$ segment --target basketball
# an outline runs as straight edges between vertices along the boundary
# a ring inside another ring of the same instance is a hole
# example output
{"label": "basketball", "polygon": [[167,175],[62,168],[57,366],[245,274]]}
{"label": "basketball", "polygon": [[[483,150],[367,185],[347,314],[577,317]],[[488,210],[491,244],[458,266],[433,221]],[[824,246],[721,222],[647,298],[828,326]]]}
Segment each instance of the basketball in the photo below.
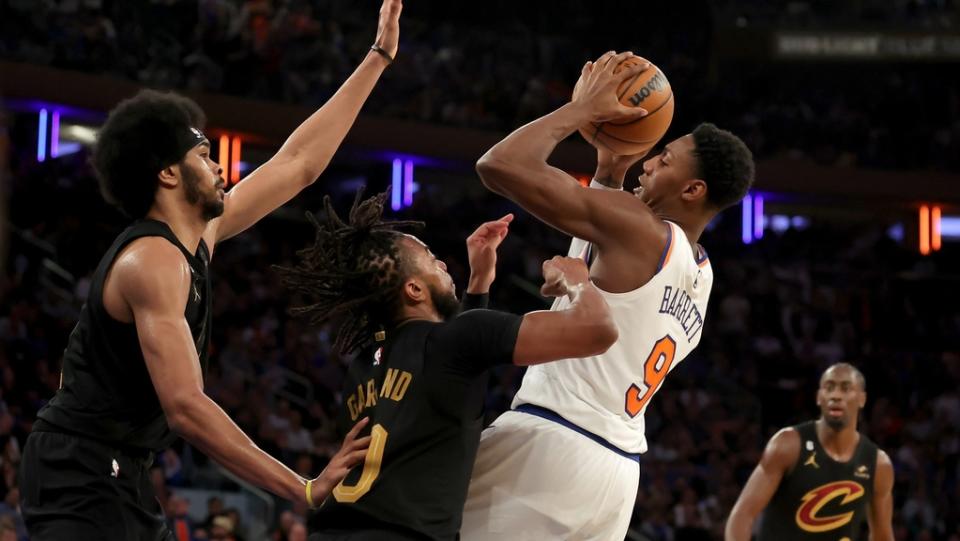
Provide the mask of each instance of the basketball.
{"label": "basketball", "polygon": [[[674,109],[674,102],[672,88],[664,73],[656,66],[651,63],[649,69],[622,83],[618,89],[618,93],[621,103],[630,107],[643,107],[648,111],[648,115],[635,120],[620,122],[591,123],[578,129],[584,138],[594,146],[608,150],[619,155],[645,154],[664,136],[672,120]],[[641,57],[632,57],[625,60],[615,69],[615,73],[630,66],[648,62]],[[575,87],[573,93],[576,98],[579,87]]]}

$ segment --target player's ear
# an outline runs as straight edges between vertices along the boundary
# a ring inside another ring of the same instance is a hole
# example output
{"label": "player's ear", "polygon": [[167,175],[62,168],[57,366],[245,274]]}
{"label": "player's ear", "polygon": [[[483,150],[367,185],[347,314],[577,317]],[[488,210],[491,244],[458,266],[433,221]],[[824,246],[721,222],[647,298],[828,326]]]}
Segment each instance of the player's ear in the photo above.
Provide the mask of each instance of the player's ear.
{"label": "player's ear", "polygon": [[859,404],[859,408],[862,409],[866,406],[865,405],[867,398],[867,394],[864,390],[860,393]]}
{"label": "player's ear", "polygon": [[161,170],[158,174],[158,178],[161,186],[168,188],[175,188],[179,182],[179,164],[173,164]]}
{"label": "player's ear", "polygon": [[426,301],[428,294],[428,290],[425,284],[417,277],[410,277],[405,280],[402,287],[403,296],[406,301],[412,303],[418,303]]}
{"label": "player's ear", "polygon": [[707,194],[707,187],[706,182],[700,179],[693,179],[687,183],[681,195],[684,200],[693,201],[705,199]]}

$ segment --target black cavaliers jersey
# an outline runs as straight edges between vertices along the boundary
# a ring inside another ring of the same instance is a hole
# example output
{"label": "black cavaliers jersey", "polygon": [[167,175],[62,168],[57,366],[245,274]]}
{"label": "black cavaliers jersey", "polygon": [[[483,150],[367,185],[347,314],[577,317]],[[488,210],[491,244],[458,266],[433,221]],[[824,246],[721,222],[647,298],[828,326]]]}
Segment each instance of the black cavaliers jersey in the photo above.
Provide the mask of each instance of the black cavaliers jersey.
{"label": "black cavaliers jersey", "polygon": [[801,437],[801,454],[794,468],[785,475],[764,514],[759,537],[759,541],[785,541],[818,539],[836,541],[855,541],[860,539],[867,508],[873,494],[878,452],[877,446],[863,434],[851,459],[843,464],[834,460],[823,450],[817,435],[814,420],[794,427]]}
{"label": "black cavaliers jersey", "polygon": [[374,535],[370,539],[412,539],[457,540],[470,477],[480,438],[489,371],[492,365],[511,363],[522,316],[487,310],[470,310],[447,322],[411,321],[388,334],[383,346],[359,356],[351,365],[346,379],[339,425],[344,432],[365,416],[371,417],[367,430],[373,436],[365,463],[353,469],[310,520],[311,532],[334,535],[346,532],[391,532]]}
{"label": "black cavaliers jersey", "polygon": [[88,296],[64,353],[61,386],[49,403],[40,410],[35,430],[67,432],[108,442],[119,446],[155,450],[169,445],[175,439],[169,428],[147,369],[134,323],[124,323],[111,318],[103,304],[103,290],[106,276],[118,254],[131,242],[139,237],[162,236],[180,249],[190,266],[192,278],[184,315],[189,325],[204,373],[207,365],[207,351],[211,322],[211,289],[208,268],[210,255],[204,240],[200,241],[196,254],[190,254],[165,223],[144,219],[136,222],[119,235],[100,262],[93,276]]}

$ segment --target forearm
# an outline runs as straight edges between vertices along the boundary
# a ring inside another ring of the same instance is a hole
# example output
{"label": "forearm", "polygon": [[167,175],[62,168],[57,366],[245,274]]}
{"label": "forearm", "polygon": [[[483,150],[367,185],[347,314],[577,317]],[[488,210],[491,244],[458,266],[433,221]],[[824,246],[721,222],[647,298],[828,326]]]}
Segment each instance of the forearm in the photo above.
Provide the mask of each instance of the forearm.
{"label": "forearm", "polygon": [[384,57],[373,51],[369,51],[359,66],[332,97],[320,109],[315,112],[292,133],[278,152],[277,157],[281,159],[303,159],[307,165],[305,169],[310,176],[309,181],[314,180],[324,170],[356,119],[363,105],[368,98],[388,63]]}
{"label": "forearm", "polygon": [[609,310],[608,306],[601,293],[592,283],[587,282],[573,287],[574,289],[568,295],[572,300],[570,307],[566,312],[571,324],[585,334],[594,338],[593,348],[600,348],[603,352],[618,339],[618,330]]}
{"label": "forearm", "polygon": [[482,275],[476,275],[472,273],[471,274],[468,281],[468,285],[466,290],[466,294],[475,295],[483,295],[488,294],[493,281],[494,281],[494,277],[486,274]]}
{"label": "forearm", "polygon": [[483,175],[484,167],[496,168],[509,165],[522,169],[529,168],[548,167],[546,161],[559,143],[579,128],[587,119],[582,109],[572,104],[567,105],[516,130],[492,148],[483,156],[478,164],[482,180],[487,187],[498,193],[520,191],[542,183],[544,179],[534,175],[511,175],[508,180],[502,175]]}
{"label": "forearm", "polygon": [[527,313],[523,318],[514,352],[514,364],[526,366],[568,358],[582,358],[597,355],[607,350],[618,338],[617,329],[610,316],[605,302],[599,292],[591,284],[584,284],[583,290],[574,294],[574,300],[570,306],[563,310],[540,311]]}
{"label": "forearm", "polygon": [[724,540],[727,541],[751,541],[752,522],[747,520],[743,517],[731,515],[726,525]]}
{"label": "forearm", "polygon": [[226,414],[220,407],[203,394],[169,420],[172,429],[209,457],[242,479],[288,500],[296,502],[304,502],[306,480],[260,449]]}

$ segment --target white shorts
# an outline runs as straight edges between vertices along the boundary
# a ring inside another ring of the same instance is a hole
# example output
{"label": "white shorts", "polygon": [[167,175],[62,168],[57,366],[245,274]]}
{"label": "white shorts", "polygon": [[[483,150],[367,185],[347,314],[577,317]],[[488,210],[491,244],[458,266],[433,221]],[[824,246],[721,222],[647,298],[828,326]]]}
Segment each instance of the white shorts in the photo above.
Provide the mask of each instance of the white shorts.
{"label": "white shorts", "polygon": [[461,538],[465,541],[514,541],[577,540],[622,541],[626,535],[638,489],[640,473],[639,463],[612,450],[567,426],[527,413],[510,411],[503,414],[483,432],[464,511]]}

